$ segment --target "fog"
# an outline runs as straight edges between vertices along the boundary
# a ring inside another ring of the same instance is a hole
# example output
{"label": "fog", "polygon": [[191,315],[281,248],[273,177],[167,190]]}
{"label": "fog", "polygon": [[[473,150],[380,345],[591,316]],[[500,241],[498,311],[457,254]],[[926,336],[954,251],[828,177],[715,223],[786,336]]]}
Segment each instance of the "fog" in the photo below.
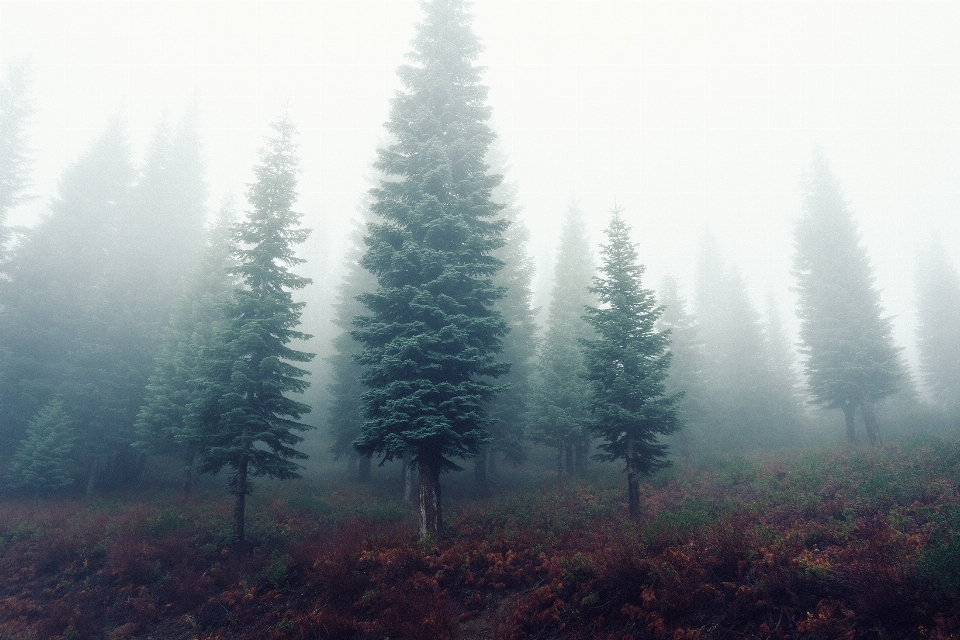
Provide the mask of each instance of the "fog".
{"label": "fog", "polygon": [[[791,225],[799,210],[797,185],[817,146],[829,160],[856,215],[888,314],[896,316],[896,337],[913,357],[913,273],[917,252],[935,233],[951,258],[960,238],[960,132],[956,119],[960,109],[960,4],[915,2],[654,2],[587,0],[477,0],[474,27],[486,48],[481,58],[494,119],[531,233],[541,290],[546,283],[562,215],[572,195],[579,200],[597,244],[610,207],[620,204],[638,239],[650,286],[673,273],[690,300],[700,237],[709,228],[728,262],[737,265],[758,305],[772,289],[792,327]],[[61,173],[118,112],[124,115],[135,150],[140,154],[165,109],[178,118],[193,95],[198,95],[212,209],[227,192],[242,196],[268,123],[287,108],[301,135],[300,207],[313,231],[306,271],[325,292],[336,285],[347,237],[398,81],[394,70],[402,63],[420,13],[418,3],[396,0],[289,2],[5,2],[0,3],[0,64],[25,57],[32,61],[35,117],[29,133],[35,159],[33,200],[16,211],[10,223],[33,224],[47,207]]]}

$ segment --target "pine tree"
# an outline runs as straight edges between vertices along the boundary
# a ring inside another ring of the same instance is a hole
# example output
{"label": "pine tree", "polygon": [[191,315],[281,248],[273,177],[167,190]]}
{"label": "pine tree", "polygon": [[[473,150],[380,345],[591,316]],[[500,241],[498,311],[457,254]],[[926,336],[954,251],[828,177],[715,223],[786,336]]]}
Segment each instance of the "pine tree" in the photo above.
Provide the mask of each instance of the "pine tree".
{"label": "pine tree", "polygon": [[684,427],[673,436],[677,451],[681,456],[690,457],[698,444],[702,447],[706,432],[711,420],[704,379],[704,346],[696,320],[686,309],[686,304],[680,293],[677,281],[668,275],[662,282],[658,295],[662,310],[656,326],[657,330],[663,332],[669,331],[670,343],[668,347],[671,357],[668,377],[666,381],[666,393],[671,396],[681,392],[683,396],[678,408],[678,415]]}
{"label": "pine tree", "polygon": [[142,392],[144,378],[129,365],[138,345],[128,340],[127,305],[117,286],[117,275],[124,269],[120,261],[135,174],[122,123],[115,118],[82,156],[61,177],[58,196],[50,203],[50,215],[27,233],[17,247],[8,268],[9,282],[5,283],[4,314],[0,315],[0,342],[4,354],[0,384],[0,416],[4,443],[12,449],[39,410],[58,396],[77,433],[76,455],[88,465],[88,489],[92,489],[105,465],[117,468],[129,460],[130,431],[137,408],[130,395]]}
{"label": "pine tree", "polygon": [[[366,389],[360,380],[363,368],[353,360],[361,352],[361,344],[352,338],[353,319],[364,312],[364,308],[357,298],[359,294],[375,290],[377,285],[375,277],[361,265],[364,225],[358,223],[352,235],[353,241],[345,259],[346,272],[338,290],[338,299],[335,306],[334,323],[341,331],[333,340],[334,353],[329,359],[332,381],[329,388],[330,402],[328,412],[329,431],[334,440],[331,450],[336,459],[346,457],[350,459],[349,470],[353,471],[358,455],[352,444],[360,434],[360,428],[363,418],[361,397]],[[363,483],[370,478],[371,455],[363,455],[357,466],[357,479]],[[369,207],[363,206],[364,218],[370,218]]]}
{"label": "pine tree", "polygon": [[867,254],[861,243],[856,224],[841,193],[839,185],[822,155],[817,154],[802,189],[801,214],[795,228],[795,249],[793,269],[797,282],[798,314],[801,321],[800,334],[807,383],[814,402],[825,408],[839,408],[844,412],[848,441],[855,442],[855,410],[860,407],[870,443],[879,443],[880,435],[874,409],[875,402],[898,391],[904,377],[899,352],[892,339],[892,318],[884,317]]}
{"label": "pine tree", "polygon": [[234,497],[234,532],[239,550],[245,546],[245,503],[251,488],[250,477],[263,476],[284,479],[299,477],[297,460],[307,457],[293,447],[303,439],[293,432],[310,428],[297,421],[311,408],[287,395],[304,391],[309,383],[301,378],[308,372],[290,363],[309,361],[314,355],[293,349],[288,343],[310,337],[296,330],[304,303],[293,302],[291,291],[303,288],[310,280],[289,270],[304,261],[294,255],[294,247],[305,240],[309,232],[297,227],[302,214],[294,212],[298,166],[293,125],[286,115],[271,125],[275,132],[261,151],[261,162],[255,169],[256,181],[249,186],[247,196],[252,207],[244,221],[235,227],[237,273],[242,282],[224,308],[225,326],[217,334],[213,346],[201,351],[201,375],[198,379],[198,397],[188,406],[187,432],[180,440],[196,448],[201,458],[197,467],[199,473],[217,473],[226,466],[234,470],[228,485]]}
{"label": "pine tree", "polygon": [[214,226],[209,230],[207,245],[188,282],[186,292],[165,334],[164,346],[147,386],[147,395],[138,415],[135,427],[138,435],[137,448],[147,453],[177,457],[184,461],[184,492],[190,494],[193,476],[192,471],[196,450],[189,437],[186,420],[189,405],[197,399],[196,380],[202,371],[198,355],[213,346],[216,337],[224,322],[224,306],[229,302],[236,284],[231,274],[238,267],[234,258],[235,247],[232,236],[235,214],[232,198],[226,198],[223,203]]}
{"label": "pine tree", "polygon": [[26,128],[34,111],[34,107],[28,95],[30,83],[30,69],[26,62],[18,61],[7,65],[6,76],[0,84],[0,264],[6,260],[5,249],[10,238],[7,223],[7,217],[11,209],[28,198],[26,191],[30,183],[30,172],[32,165],[29,146],[26,137]]}
{"label": "pine tree", "polygon": [[59,399],[55,399],[40,410],[27,429],[26,438],[20,443],[11,466],[6,475],[7,486],[16,489],[30,489],[37,495],[66,487],[74,482],[70,474],[71,456],[75,441],[68,418]]}
{"label": "pine tree", "polygon": [[778,385],[783,376],[775,376],[770,348],[760,315],[751,301],[744,282],[738,272],[725,264],[712,238],[708,235],[704,239],[698,269],[696,296],[696,314],[704,346],[704,400],[708,408],[709,425],[703,435],[707,449],[730,449],[773,448],[787,444],[794,438],[799,416],[799,407],[793,415],[784,414],[789,406],[785,399],[791,390]]}
{"label": "pine tree", "polygon": [[[504,288],[507,293],[496,303],[509,327],[509,333],[504,337],[501,359],[511,365],[510,371],[500,379],[506,389],[487,404],[487,409],[493,421],[490,428],[491,444],[483,449],[475,461],[475,480],[477,495],[487,495],[487,470],[495,472],[497,458],[503,458],[515,464],[523,462],[527,455],[526,445],[527,423],[537,349],[537,329],[532,299],[533,262],[527,252],[530,233],[520,216],[521,209],[517,202],[517,185],[504,181],[493,191],[493,200],[504,205],[501,215],[508,225],[504,235],[504,245],[493,254],[505,264],[494,279],[495,284]],[[506,161],[494,145],[488,157],[498,173],[507,171]]]}
{"label": "pine tree", "polygon": [[394,98],[387,128],[395,142],[378,152],[377,169],[387,176],[373,192],[372,211],[383,221],[369,226],[362,265],[377,277],[378,288],[359,297],[370,314],[358,317],[353,334],[364,346],[356,362],[365,368],[364,423],[355,445],[361,454],[376,453],[386,462],[410,450],[420,478],[420,536],[438,535],[442,528],[440,473],[460,468],[451,458],[473,457],[490,441],[484,404],[498,391],[492,380],[509,370],[496,357],[508,327],[494,305],[505,293],[492,282],[503,263],[491,254],[503,245],[504,224],[491,194],[502,178],[490,174],[483,158],[494,136],[488,124],[487,88],[480,84],[480,69],[473,64],[481,48],[471,29],[469,15],[463,0],[435,0],[424,4],[425,18],[418,26],[410,59],[414,62],[397,70],[404,88]]}
{"label": "pine tree", "polygon": [[955,410],[960,408],[960,320],[960,277],[954,267],[949,264],[942,246],[938,243],[933,243],[921,259],[916,274],[917,342],[919,350],[920,367],[927,390],[935,403],[942,407]]}
{"label": "pine tree", "polygon": [[554,282],[548,312],[548,328],[541,347],[531,422],[531,435],[535,441],[557,449],[558,473],[565,467],[568,475],[576,470],[575,455],[583,465],[590,442],[588,426],[589,414],[587,407],[588,385],[584,379],[585,369],[579,341],[593,337],[593,331],[583,318],[584,308],[595,304],[595,297],[590,291],[595,271],[582,213],[575,202],[571,201],[561,233],[554,274]]}
{"label": "pine tree", "polygon": [[639,519],[639,499],[638,476],[651,474],[669,465],[667,445],[659,441],[660,436],[669,435],[681,427],[676,410],[681,395],[667,396],[666,383],[671,358],[668,335],[655,329],[655,324],[661,313],[652,292],[642,287],[641,277],[644,271],[619,210],[614,208],[606,234],[609,242],[601,248],[602,264],[591,291],[596,294],[600,307],[589,308],[586,319],[596,332],[596,339],[582,341],[590,390],[591,428],[602,440],[600,458],[607,461],[624,460],[627,474],[629,514],[632,519]]}

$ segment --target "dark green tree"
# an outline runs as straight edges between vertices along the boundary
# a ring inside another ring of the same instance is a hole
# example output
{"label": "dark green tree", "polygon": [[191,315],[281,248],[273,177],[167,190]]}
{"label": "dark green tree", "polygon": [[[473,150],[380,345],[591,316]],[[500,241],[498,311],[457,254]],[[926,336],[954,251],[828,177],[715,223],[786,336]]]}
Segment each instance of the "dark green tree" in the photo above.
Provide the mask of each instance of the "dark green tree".
{"label": "dark green tree", "polygon": [[798,311],[804,368],[810,393],[815,403],[827,409],[839,408],[844,412],[848,441],[855,442],[855,411],[860,407],[870,443],[880,443],[880,435],[874,408],[877,401],[894,393],[901,387],[904,375],[898,349],[892,340],[892,319],[884,316],[869,259],[862,245],[856,224],[841,193],[840,187],[822,155],[818,153],[802,186],[801,214],[796,224],[793,269],[798,297]]}
{"label": "dark green tree", "polygon": [[377,277],[378,289],[360,296],[369,314],[357,318],[353,334],[364,346],[356,362],[365,368],[364,423],[355,445],[361,454],[376,453],[386,462],[410,450],[420,478],[420,533],[424,538],[442,531],[440,473],[461,468],[452,459],[474,457],[489,441],[490,420],[483,407],[498,390],[492,380],[506,373],[509,367],[497,360],[507,326],[495,304],[505,293],[492,282],[503,263],[492,254],[503,245],[504,222],[491,193],[502,177],[490,173],[484,157],[494,136],[488,124],[487,89],[480,82],[481,69],[473,64],[482,47],[471,30],[471,19],[463,0],[435,0],[423,4],[425,18],[417,27],[410,64],[398,69],[403,88],[394,98],[387,128],[395,142],[379,151],[376,166],[386,177],[373,192],[372,210],[383,222],[369,225],[362,265]]}
{"label": "dark green tree", "polygon": [[197,450],[200,458],[197,468],[200,473],[217,473],[227,466],[233,470],[228,486],[234,497],[234,533],[239,550],[245,547],[245,504],[251,488],[251,477],[264,476],[281,479],[298,478],[300,465],[294,461],[307,456],[293,447],[303,439],[294,432],[310,428],[298,420],[311,408],[288,395],[305,391],[309,383],[302,378],[307,372],[291,363],[310,361],[313,355],[292,348],[289,343],[310,337],[298,330],[303,303],[293,301],[292,291],[303,288],[311,281],[292,272],[290,268],[304,262],[294,254],[294,246],[303,242],[310,231],[297,227],[302,215],[294,211],[298,165],[293,125],[286,115],[271,125],[275,133],[260,152],[261,160],[246,196],[253,207],[235,229],[237,274],[242,282],[223,309],[225,326],[218,332],[212,347],[200,351],[201,368],[196,399],[190,405],[186,421],[188,430],[180,439]]}
{"label": "dark green tree", "polygon": [[537,380],[533,400],[533,412],[530,418],[531,437],[537,442],[557,449],[558,474],[565,468],[569,475],[584,464],[590,442],[588,400],[588,385],[585,379],[584,359],[578,341],[594,337],[593,330],[583,318],[583,308],[595,305],[596,299],[590,290],[595,270],[582,213],[574,200],[570,202],[561,234],[548,313],[548,328],[540,349]]}
{"label": "dark green tree", "polygon": [[627,474],[629,514],[632,519],[639,518],[639,493],[638,476],[651,474],[672,464],[667,460],[668,448],[659,438],[671,434],[681,427],[677,407],[681,394],[667,396],[666,385],[671,358],[668,334],[658,331],[655,325],[661,313],[652,291],[643,288],[641,278],[645,268],[639,263],[636,247],[631,241],[628,228],[620,216],[621,209],[614,209],[606,232],[608,243],[601,248],[602,265],[591,289],[597,297],[600,306],[588,309],[586,320],[596,332],[596,339],[581,341],[585,356],[586,376],[590,386],[589,406],[591,411],[590,427],[601,439],[599,459],[607,461],[624,460]]}
{"label": "dark green tree", "polygon": [[56,398],[40,410],[27,429],[26,437],[20,444],[6,476],[7,485],[12,488],[31,490],[38,496],[42,493],[60,489],[74,483],[70,473],[73,449],[75,440],[69,420],[60,401]]}
{"label": "dark green tree", "polygon": [[201,374],[200,353],[212,347],[218,333],[224,326],[224,308],[232,296],[237,281],[231,274],[236,271],[235,248],[232,231],[236,216],[232,199],[226,198],[222,205],[215,223],[207,235],[207,244],[200,259],[188,281],[186,291],[165,334],[164,345],[148,384],[146,397],[138,415],[135,427],[138,435],[137,448],[146,453],[175,457],[184,462],[184,492],[189,495],[193,479],[192,468],[196,454],[195,444],[189,437],[186,419],[188,408],[197,398],[198,389],[195,381]]}
{"label": "dark green tree", "polygon": [[26,128],[35,109],[29,97],[30,75],[30,66],[24,61],[17,61],[7,65],[5,78],[0,83],[0,264],[6,260],[5,250],[10,239],[7,218],[10,210],[28,198],[26,191],[30,183],[30,173],[32,166],[29,146],[26,135]]}
{"label": "dark green tree", "polygon": [[935,241],[921,258],[916,275],[917,343],[919,350],[920,368],[926,388],[934,402],[940,407],[953,410],[960,408],[960,320],[960,277],[955,269],[948,261],[942,246]]}

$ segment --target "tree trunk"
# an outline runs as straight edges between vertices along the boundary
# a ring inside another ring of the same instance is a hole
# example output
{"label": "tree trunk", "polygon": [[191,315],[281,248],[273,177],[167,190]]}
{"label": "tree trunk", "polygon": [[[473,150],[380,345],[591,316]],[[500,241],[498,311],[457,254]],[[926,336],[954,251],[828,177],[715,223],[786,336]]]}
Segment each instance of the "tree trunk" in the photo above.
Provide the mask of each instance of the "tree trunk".
{"label": "tree trunk", "polygon": [[184,476],[182,489],[185,498],[189,497],[192,491],[193,483],[193,467],[195,456],[195,452],[191,450],[184,456]]}
{"label": "tree trunk", "polygon": [[249,460],[245,455],[238,464],[233,488],[235,496],[233,519],[234,536],[236,544],[236,549],[242,554],[244,550],[245,540],[245,499],[248,492],[247,477]]}
{"label": "tree trunk", "polygon": [[413,503],[415,498],[416,488],[417,484],[415,475],[415,468],[413,465],[413,453],[411,449],[407,448],[403,450],[402,463],[402,476],[401,481],[403,489],[404,500],[408,503]]}
{"label": "tree trunk", "polygon": [[852,444],[856,442],[855,423],[855,413],[856,405],[849,402],[847,402],[842,405],[842,409],[844,413],[848,442]]}
{"label": "tree trunk", "polygon": [[371,478],[372,454],[362,454],[359,459],[357,478],[358,482],[363,483],[369,482]]}
{"label": "tree trunk", "polygon": [[590,441],[588,440],[577,441],[575,453],[575,470],[578,475],[585,473],[590,447]]}
{"label": "tree trunk", "polygon": [[490,451],[487,456],[487,473],[489,478],[496,482],[498,477],[497,452],[495,451]]}
{"label": "tree trunk", "polygon": [[482,447],[474,461],[474,488],[477,499],[483,499],[488,496],[487,469],[488,447]]}
{"label": "tree trunk", "polygon": [[442,531],[441,495],[440,488],[440,461],[432,457],[428,458],[421,453],[418,457],[419,479],[420,535],[422,540],[430,537],[438,538]]}
{"label": "tree trunk", "polygon": [[875,413],[873,409],[872,403],[867,393],[862,393],[861,405],[865,426],[871,445],[877,445],[881,444],[881,439]]}
{"label": "tree trunk", "polygon": [[638,521],[640,517],[639,489],[637,467],[637,459],[634,440],[632,436],[628,434],[627,440],[626,466],[628,485],[628,498],[629,516],[631,520]]}
{"label": "tree trunk", "polygon": [[557,450],[557,477],[558,481],[562,481],[563,475],[563,453],[564,449],[562,445],[558,445]]}

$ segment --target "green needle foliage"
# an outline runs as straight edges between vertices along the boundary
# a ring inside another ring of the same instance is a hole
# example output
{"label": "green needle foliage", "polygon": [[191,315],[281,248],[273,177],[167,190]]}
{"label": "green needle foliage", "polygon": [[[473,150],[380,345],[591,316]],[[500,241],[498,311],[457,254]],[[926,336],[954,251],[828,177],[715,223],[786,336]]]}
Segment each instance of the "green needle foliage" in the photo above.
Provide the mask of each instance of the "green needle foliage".
{"label": "green needle foliage", "polygon": [[28,426],[26,438],[21,442],[6,476],[7,485],[16,489],[29,489],[38,494],[56,490],[74,483],[69,471],[75,440],[68,418],[59,399],[55,399],[45,406]]}
{"label": "green needle foliage", "polygon": [[656,331],[656,322],[661,313],[652,291],[642,288],[641,277],[644,271],[619,210],[614,208],[612,219],[606,231],[609,242],[601,250],[602,264],[591,291],[597,295],[599,307],[589,309],[585,319],[594,329],[598,338],[583,341],[587,375],[590,385],[591,428],[603,441],[597,458],[608,461],[625,460],[628,479],[629,514],[631,518],[639,518],[638,474],[648,475],[671,464],[666,458],[669,446],[658,441],[659,436],[669,435],[679,428],[678,403],[682,394],[666,395],[666,382],[671,358],[668,333]]}
{"label": "green needle foliage", "polygon": [[239,548],[243,549],[245,498],[251,489],[250,476],[267,476],[281,479],[298,478],[300,465],[294,461],[307,456],[293,447],[303,439],[293,432],[310,428],[298,421],[311,407],[286,395],[305,391],[309,383],[301,378],[308,373],[290,362],[308,362],[314,355],[290,348],[289,342],[310,337],[297,330],[304,303],[293,301],[291,291],[305,287],[311,281],[288,270],[303,261],[294,255],[294,246],[306,240],[309,230],[297,228],[302,214],[294,212],[298,166],[293,123],[285,116],[272,125],[276,133],[261,152],[261,164],[255,168],[256,181],[248,188],[248,199],[253,207],[246,220],[235,227],[237,272],[243,283],[224,307],[225,327],[219,332],[213,346],[202,351],[198,398],[191,404],[187,422],[191,430],[182,439],[196,447],[200,455],[199,473],[217,473],[226,466],[233,470],[229,486],[235,498],[234,531]]}
{"label": "green needle foliage", "polygon": [[502,246],[505,224],[491,195],[502,176],[491,174],[484,158],[494,135],[487,123],[491,111],[485,104],[487,89],[479,83],[481,70],[473,64],[481,48],[471,28],[469,14],[462,0],[436,0],[424,4],[425,19],[418,27],[410,59],[415,63],[398,69],[403,88],[394,98],[388,129],[395,142],[379,151],[375,167],[386,176],[374,191],[371,209],[383,222],[369,224],[363,266],[376,276],[379,288],[358,297],[370,313],[356,318],[353,336],[364,345],[356,361],[363,367],[365,422],[354,445],[361,454],[380,454],[386,462],[409,450],[420,475],[420,531],[424,538],[441,532],[440,473],[460,468],[451,458],[474,457],[490,440],[484,405],[498,390],[492,381],[510,368],[496,359],[508,326],[494,305],[505,293],[493,280],[503,263],[491,254]]}

